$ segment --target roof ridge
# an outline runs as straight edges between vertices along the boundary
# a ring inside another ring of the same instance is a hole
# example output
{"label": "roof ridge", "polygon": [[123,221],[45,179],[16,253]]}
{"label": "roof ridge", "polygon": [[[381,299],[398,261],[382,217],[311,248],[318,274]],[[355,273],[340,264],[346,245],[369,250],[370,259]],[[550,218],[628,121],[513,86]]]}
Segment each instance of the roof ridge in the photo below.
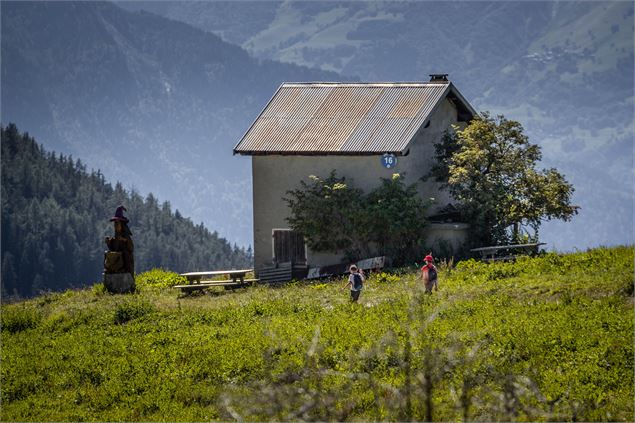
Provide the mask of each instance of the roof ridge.
{"label": "roof ridge", "polygon": [[391,82],[382,81],[374,82],[340,82],[326,81],[322,82],[318,81],[312,81],[310,82],[284,82],[280,85],[283,87],[302,86],[300,87],[314,86],[318,87],[325,86],[358,86],[362,87],[375,86],[380,87],[403,86],[431,86],[448,85],[452,83],[450,81],[444,82],[415,81]]}

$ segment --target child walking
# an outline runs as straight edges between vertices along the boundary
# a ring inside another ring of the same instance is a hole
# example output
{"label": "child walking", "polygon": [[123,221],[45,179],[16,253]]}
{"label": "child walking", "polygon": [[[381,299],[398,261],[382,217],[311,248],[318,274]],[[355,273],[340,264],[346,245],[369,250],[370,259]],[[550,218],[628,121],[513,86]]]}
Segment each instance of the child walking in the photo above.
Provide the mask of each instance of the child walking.
{"label": "child walking", "polygon": [[431,293],[433,286],[435,291],[438,291],[438,281],[437,270],[433,263],[435,261],[430,253],[424,258],[425,264],[421,269],[422,273],[422,280],[424,284],[427,293]]}
{"label": "child walking", "polygon": [[350,273],[347,284],[342,287],[343,290],[350,285],[350,293],[352,302],[357,302],[363,288],[363,284],[365,281],[365,276],[362,269],[358,269],[357,265],[350,265]]}

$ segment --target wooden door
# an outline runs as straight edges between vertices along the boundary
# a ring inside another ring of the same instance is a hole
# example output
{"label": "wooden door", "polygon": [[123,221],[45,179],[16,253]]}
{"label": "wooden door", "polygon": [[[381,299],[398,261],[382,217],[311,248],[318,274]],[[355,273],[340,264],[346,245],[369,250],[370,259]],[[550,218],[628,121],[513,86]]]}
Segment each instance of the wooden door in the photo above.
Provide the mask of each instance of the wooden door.
{"label": "wooden door", "polygon": [[273,232],[273,258],[275,262],[280,263],[286,262],[301,263],[306,263],[306,250],[303,236],[299,233],[288,229],[275,229]]}

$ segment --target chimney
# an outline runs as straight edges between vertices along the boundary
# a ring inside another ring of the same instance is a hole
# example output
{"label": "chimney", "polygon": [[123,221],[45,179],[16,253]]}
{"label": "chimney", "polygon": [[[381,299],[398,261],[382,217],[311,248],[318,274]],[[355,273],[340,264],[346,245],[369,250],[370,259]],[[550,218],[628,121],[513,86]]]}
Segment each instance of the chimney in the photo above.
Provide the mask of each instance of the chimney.
{"label": "chimney", "polygon": [[435,83],[445,83],[449,82],[448,79],[448,74],[429,74],[430,78],[430,82]]}

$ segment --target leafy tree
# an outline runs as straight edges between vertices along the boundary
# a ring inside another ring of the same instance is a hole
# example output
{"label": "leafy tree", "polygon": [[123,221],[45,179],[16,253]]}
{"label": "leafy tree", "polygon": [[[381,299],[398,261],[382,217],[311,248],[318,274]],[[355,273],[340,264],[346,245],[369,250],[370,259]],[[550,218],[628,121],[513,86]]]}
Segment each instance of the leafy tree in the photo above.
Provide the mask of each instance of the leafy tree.
{"label": "leafy tree", "polygon": [[287,220],[292,229],[303,234],[309,247],[315,251],[347,251],[355,248],[355,238],[352,232],[359,220],[358,209],[362,204],[362,191],[347,185],[345,178],[336,177],[336,172],[332,171],[327,179],[322,179],[314,175],[309,176],[310,182],[300,181],[301,188],[287,192],[288,197],[284,199],[291,211],[291,215]]}
{"label": "leafy tree", "polygon": [[380,186],[369,193],[366,197],[364,203],[364,221],[360,226],[360,231],[364,236],[365,241],[370,241],[377,245],[379,254],[390,256],[398,263],[404,262],[414,257],[420,256],[424,232],[427,225],[427,220],[425,216],[428,207],[417,194],[416,184],[406,186],[401,175],[396,173],[389,179],[384,177]]}
{"label": "leafy tree", "polygon": [[389,255],[396,263],[401,263],[421,253],[421,242],[426,224],[425,214],[427,207],[418,196],[415,184],[406,187],[400,174],[395,174],[389,179],[382,178],[381,185],[367,194],[347,183],[343,177],[339,178],[333,170],[325,180],[311,174],[309,183],[301,181],[301,188],[287,192],[288,198],[284,199],[290,207],[290,216],[287,220],[293,230],[303,234],[309,247],[314,251],[323,252],[344,252],[349,260],[354,260],[374,254]]}
{"label": "leafy tree", "polygon": [[[447,132],[440,143],[436,144],[436,163],[429,174],[443,184],[460,204],[462,213],[471,226],[471,242],[475,245],[488,245],[537,240],[539,227],[543,220],[560,219],[568,221],[577,213],[579,207],[571,204],[571,199],[574,189],[556,169],[535,169],[541,158],[540,146],[530,143],[519,122],[507,119],[501,115],[494,118],[487,113],[481,113],[464,129]],[[528,236],[522,237],[523,229]],[[534,230],[532,235],[527,229]]]}

